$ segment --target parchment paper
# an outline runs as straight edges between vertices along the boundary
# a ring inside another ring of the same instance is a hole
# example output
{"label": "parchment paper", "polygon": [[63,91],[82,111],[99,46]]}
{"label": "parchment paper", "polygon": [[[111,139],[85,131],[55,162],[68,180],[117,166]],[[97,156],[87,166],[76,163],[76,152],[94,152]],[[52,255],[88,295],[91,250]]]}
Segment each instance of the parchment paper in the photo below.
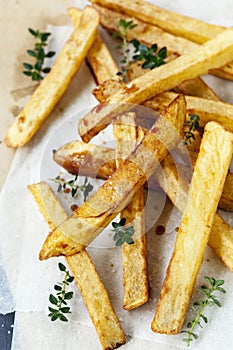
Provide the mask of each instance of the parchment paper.
{"label": "parchment paper", "polygon": [[[54,285],[61,278],[56,262],[64,260],[58,257],[41,263],[38,259],[38,253],[49,230],[27,189],[28,184],[55,177],[60,169],[52,160],[52,149],[77,138],[77,119],[97,103],[90,92],[95,85],[88,68],[84,64],[65,95],[52,114],[32,141],[25,147],[17,151],[7,180],[0,196],[1,240],[1,268],[4,273],[1,283],[0,312],[4,313],[16,310],[16,330],[14,335],[13,348],[22,350],[33,349],[95,349],[99,346],[97,336],[78,290],[74,285],[75,297],[71,302],[72,314],[70,324],[51,323],[47,317],[48,297]],[[88,250],[107,289],[114,307],[125,331],[131,341],[122,348],[127,349],[164,349],[187,348],[182,341],[184,335],[168,336],[155,334],[150,330],[150,326],[168,262],[171,254],[176,233],[175,228],[179,226],[180,214],[166,199],[163,193],[155,192],[148,199],[148,219],[157,225],[163,223],[166,227],[166,234],[157,237],[152,226],[147,235],[150,284],[150,301],[145,305],[128,313],[122,309],[121,258],[120,249],[112,246],[111,229],[107,228]],[[192,345],[192,349],[229,349],[233,341],[233,335],[231,331],[233,319],[233,274],[219,260],[208,246],[196,286],[202,285],[204,275],[214,276],[225,280],[226,295],[220,296],[224,307],[220,310],[211,309],[207,312],[210,322],[204,331],[200,331],[199,340]],[[232,83],[217,78],[205,76],[205,78],[224,101],[233,102]],[[52,33],[53,39],[50,44],[52,49],[58,50],[72,31],[71,27],[51,27],[47,28]],[[191,15],[200,14],[199,1],[193,1],[191,7],[183,1],[177,1],[172,9]],[[104,141],[113,146],[110,127],[105,132],[93,141],[100,144]],[[171,6],[170,1],[157,1],[156,3],[165,7]],[[113,45],[108,35],[103,35],[114,52]],[[224,213],[228,221],[232,223],[231,216]],[[230,23],[218,20],[219,23],[228,25]],[[155,219],[163,212],[157,223]],[[55,191],[57,186],[50,182]],[[59,197],[65,204],[65,197]],[[209,16],[209,20],[213,22],[213,16]],[[193,299],[198,297],[195,291]],[[98,180],[94,185],[99,186]],[[186,318],[190,318],[189,312]]]}

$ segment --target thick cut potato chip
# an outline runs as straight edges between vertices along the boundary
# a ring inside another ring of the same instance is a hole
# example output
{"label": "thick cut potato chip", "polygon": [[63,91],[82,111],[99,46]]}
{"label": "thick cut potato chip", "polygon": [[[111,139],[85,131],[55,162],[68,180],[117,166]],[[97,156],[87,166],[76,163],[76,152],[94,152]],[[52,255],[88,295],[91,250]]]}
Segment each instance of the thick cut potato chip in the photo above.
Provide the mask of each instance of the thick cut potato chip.
{"label": "thick cut potato chip", "polygon": [[159,162],[161,162],[169,150],[175,147],[179,141],[179,136],[183,129],[185,114],[185,98],[181,95],[173,101],[156,121],[154,125],[144,137],[141,143],[137,146],[135,150],[106,182],[90,197],[66,220],[57,227],[46,239],[40,253],[40,259],[46,259],[53,256],[66,255],[71,255],[81,250],[91,242],[116,216],[124,207],[128,205],[133,195],[146,181],[154,172]]}
{"label": "thick cut potato chip", "polygon": [[[90,315],[100,340],[102,346],[104,350],[114,349],[125,343],[126,340],[118,319],[113,309],[107,292],[98,274],[92,261],[87,252],[84,250],[77,254],[66,258],[68,264],[74,276]],[[41,183],[29,185],[28,187],[34,198],[43,216],[49,225],[51,229],[53,229],[68,217],[66,213],[53,192],[47,183],[41,181]]]}
{"label": "thick cut potato chip", "polygon": [[[117,74],[119,70],[108,49],[106,45],[100,37],[98,34],[87,54],[87,60],[95,77],[98,84],[105,80],[110,79],[114,77],[117,78]],[[74,27],[77,29],[79,25],[80,18],[82,13],[79,9],[75,8],[69,8],[68,11],[70,17]]]}
{"label": "thick cut potato chip", "polygon": [[[195,114],[199,115],[200,119],[200,126],[205,126],[207,122],[213,121],[217,122],[230,131],[233,132],[233,105],[231,104],[220,101],[214,101],[201,98],[193,96],[187,96],[186,94],[185,98],[187,103],[187,114]],[[143,105],[152,109],[158,112],[163,109],[165,105],[169,104],[169,101],[173,100],[176,95],[176,93],[171,92],[167,92],[156,96],[149,100],[144,102]]]}
{"label": "thick cut potato chip", "polygon": [[[137,26],[129,31],[127,31],[127,39],[131,40],[135,38],[141,42],[147,45],[157,44],[159,48],[166,47],[169,54],[173,53],[177,56],[185,54],[192,51],[196,49],[199,45],[193,42],[181,37],[173,35],[154,25],[149,24],[141,21],[134,17],[125,15],[121,13],[96,5],[94,6],[100,14],[100,21],[103,27],[111,33],[119,29],[119,20],[123,19],[127,21],[132,20]],[[209,73],[216,75],[223,78],[233,80],[233,61],[231,63],[217,69],[212,70],[211,69]]]}
{"label": "thick cut potato chip", "polygon": [[[220,99],[214,91],[199,77],[196,78],[187,80],[186,80],[177,86],[173,88],[173,91],[187,95],[189,95],[199,97],[216,101],[219,101]],[[131,80],[135,79],[149,71],[149,70],[142,69],[141,64],[142,66],[142,62],[138,61],[140,62],[132,62],[129,67],[128,76],[130,80]]]}
{"label": "thick cut potato chip", "polygon": [[[134,195],[128,206],[121,211],[121,219],[126,219],[125,226],[127,227],[132,226],[134,230],[133,239],[133,244],[124,243],[122,247],[123,284],[124,290],[124,309],[130,310],[146,303],[149,297],[148,289],[147,260],[147,254],[145,230],[144,197],[144,190],[142,186]],[[116,146],[116,158],[117,168],[126,159],[136,146],[136,144],[142,140],[144,133],[139,131],[136,126],[135,113],[126,113],[114,119],[113,124],[113,130]]]}
{"label": "thick cut potato chip", "polygon": [[195,166],[187,201],[177,236],[173,253],[168,267],[155,314],[151,327],[154,332],[170,334],[176,334],[180,332],[197,277],[204,255],[206,247],[214,220],[215,214],[224,184],[232,156],[233,148],[233,134],[226,131],[218,124],[214,122],[210,122],[206,126],[197,161]]}
{"label": "thick cut potato chip", "polygon": [[61,51],[47,76],[42,81],[35,91],[26,105],[9,129],[5,138],[5,143],[10,147],[20,147],[24,145],[30,140],[50,114],[69,86],[74,76],[78,71],[85,58],[88,51],[96,37],[96,32],[99,22],[99,16],[97,11],[92,7],[87,6],[84,10],[81,18],[79,27],[73,33]]}
{"label": "thick cut potato chip", "polygon": [[143,21],[160,27],[166,31],[172,33],[176,36],[184,37],[192,41],[202,44],[207,41],[215,37],[226,29],[225,27],[219,26],[212,24],[190,17],[185,16],[168,10],[163,9],[155,5],[150,3],[143,0],[132,1],[130,0],[91,0],[92,3],[107,7],[137,18]]}
{"label": "thick cut potato chip", "polygon": [[[90,176],[96,172],[95,168],[98,163],[104,164],[104,179],[106,179],[113,174],[116,169],[115,158],[115,149],[104,148],[104,153],[102,146],[83,143],[80,141],[76,141],[63,146],[55,152],[55,160],[62,166],[66,165],[65,169],[69,172],[69,168],[72,174],[79,174],[80,167],[86,169],[87,173],[81,173],[84,175]],[[183,211],[187,200],[188,184],[189,183],[182,169],[177,173],[176,165],[171,157],[168,154],[162,163],[163,172],[153,174],[149,182],[149,189],[154,190],[158,189],[157,180],[172,202],[182,213]],[[233,229],[216,213],[208,244],[213,248],[221,260],[233,271]],[[218,207],[225,210],[233,211],[233,173],[228,173]],[[87,161],[85,164],[85,156],[83,160],[83,146],[86,152]],[[193,161],[193,154],[191,151],[190,156]],[[71,168],[67,165],[70,163],[73,164]],[[102,151],[103,153],[103,158],[101,158]],[[197,154],[195,158],[196,161]]]}
{"label": "thick cut potato chip", "polygon": [[132,108],[132,104],[140,104],[145,101],[160,93],[173,88],[185,80],[194,78],[205,73],[211,68],[216,68],[231,60],[233,52],[233,30],[232,28],[225,31],[214,39],[207,42],[195,50],[153,70],[134,80],[127,84],[116,93],[108,99],[107,103],[103,105],[98,105],[90,112],[79,121],[78,129],[80,135],[85,142],[89,142],[91,139],[108,125],[113,117]]}
{"label": "thick cut potato chip", "polygon": [[116,169],[115,153],[114,149],[94,145],[85,143],[78,140],[61,146],[58,150],[54,151],[53,155],[53,159],[70,173],[76,175],[82,175],[104,179],[106,179],[113,174]]}
{"label": "thick cut potato chip", "polygon": [[[156,173],[156,176],[160,185],[163,189],[173,204],[177,207],[180,212],[184,212],[188,197],[189,182],[186,177],[183,170],[178,164],[178,171],[175,163],[171,156],[167,154],[167,156],[161,164],[163,171]],[[227,267],[233,271],[233,229],[223,220],[221,216],[216,213],[214,217],[214,221],[209,238],[208,245],[213,248],[214,251]],[[229,173],[224,186],[221,199],[223,196],[223,192],[228,193],[227,186],[228,188],[228,182]],[[232,184],[232,176],[229,180]],[[233,197],[231,197],[231,202],[232,204]],[[231,189],[232,192],[232,186]]]}

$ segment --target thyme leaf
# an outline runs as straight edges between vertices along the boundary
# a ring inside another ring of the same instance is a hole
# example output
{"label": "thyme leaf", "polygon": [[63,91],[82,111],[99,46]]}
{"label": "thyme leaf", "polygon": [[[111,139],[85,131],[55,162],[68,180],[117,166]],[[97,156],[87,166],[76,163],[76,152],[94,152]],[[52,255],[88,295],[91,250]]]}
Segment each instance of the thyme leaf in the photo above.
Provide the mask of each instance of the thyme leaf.
{"label": "thyme leaf", "polygon": [[196,131],[200,129],[199,122],[200,122],[200,118],[198,115],[194,114],[190,114],[189,116],[190,120],[187,120],[185,123],[184,138],[183,142],[185,146],[186,145],[189,143],[191,144],[193,139],[194,141],[195,139],[195,131]]}
{"label": "thyme leaf", "polygon": [[113,237],[113,239],[116,243],[115,242],[116,246],[121,246],[125,243],[129,244],[133,244],[134,242],[133,238],[132,237],[134,234],[134,227],[132,226],[125,227],[126,220],[127,219],[123,218],[118,222],[120,223],[114,222],[112,222],[112,225],[115,233]]}
{"label": "thyme leaf", "polygon": [[55,178],[49,180],[59,184],[58,185],[57,192],[61,192],[62,190],[64,191],[71,192],[71,196],[74,197],[77,195],[79,189],[83,194],[84,200],[85,202],[86,200],[89,195],[89,194],[93,189],[93,185],[89,182],[87,177],[85,177],[83,185],[79,185],[75,182],[78,180],[78,175],[75,175],[74,179],[67,181],[59,175]]}
{"label": "thyme leaf", "polygon": [[134,60],[139,61],[143,61],[142,66],[140,66],[144,69],[153,69],[160,66],[166,64],[165,60],[167,57],[167,49],[168,48],[164,47],[159,50],[157,44],[152,44],[150,48],[146,44],[142,44],[136,39],[130,40],[133,45],[135,49],[135,54],[133,57]]}
{"label": "thyme leaf", "polygon": [[51,33],[45,32],[40,32],[39,30],[35,30],[31,28],[28,28],[29,33],[37,39],[38,41],[36,42],[33,50],[27,50],[28,55],[36,59],[36,61],[34,65],[29,63],[23,63],[23,67],[26,69],[22,73],[30,77],[34,81],[39,81],[43,79],[44,75],[45,74],[49,73],[51,68],[49,67],[43,67],[45,58],[50,58],[54,56],[55,52],[53,51],[45,52],[44,47],[48,45],[47,44],[46,42]]}
{"label": "thyme leaf", "polygon": [[118,39],[116,38],[121,37],[123,41],[123,43],[116,46],[116,49],[120,51],[122,53],[123,57],[120,63],[121,63],[121,71],[117,74],[121,76],[122,81],[126,81],[127,79],[127,74],[129,69],[130,59],[130,43],[127,39],[127,35],[128,31],[136,27],[138,25],[132,22],[132,20],[128,21],[124,20],[125,19],[120,19],[118,23],[119,29],[119,31],[115,31],[112,36],[113,39]]}
{"label": "thyme leaf", "polygon": [[60,271],[65,273],[65,275],[62,282],[54,285],[54,289],[56,292],[56,296],[52,294],[49,295],[49,302],[53,305],[48,307],[50,313],[48,315],[51,319],[51,321],[54,321],[58,319],[64,322],[68,322],[68,318],[63,314],[66,314],[71,313],[70,308],[71,307],[67,306],[67,301],[73,298],[73,292],[67,292],[67,288],[69,284],[73,282],[74,278],[75,277],[71,276],[65,265],[60,262],[59,262],[58,266]]}
{"label": "thyme leaf", "polygon": [[201,294],[204,295],[204,298],[200,298],[194,303],[192,308],[196,314],[195,318],[187,323],[187,330],[181,331],[181,333],[186,333],[187,337],[182,340],[190,347],[191,341],[198,339],[198,335],[194,331],[197,326],[203,328],[201,321],[206,324],[208,323],[208,319],[206,315],[204,315],[204,310],[208,307],[215,305],[221,308],[221,302],[214,293],[217,291],[219,292],[226,293],[225,289],[221,287],[224,283],[224,280],[217,280],[212,277],[205,276],[206,283],[208,281],[209,286],[204,285],[198,289]]}

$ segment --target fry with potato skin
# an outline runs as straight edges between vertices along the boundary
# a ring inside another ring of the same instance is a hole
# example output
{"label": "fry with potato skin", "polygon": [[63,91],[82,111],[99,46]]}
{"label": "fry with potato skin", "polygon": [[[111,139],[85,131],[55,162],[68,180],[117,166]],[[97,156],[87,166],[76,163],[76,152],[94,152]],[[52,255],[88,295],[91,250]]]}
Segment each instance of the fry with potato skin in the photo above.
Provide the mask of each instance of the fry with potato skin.
{"label": "fry with potato skin", "polygon": [[177,236],[175,245],[163,285],[154,318],[152,322],[151,327],[154,332],[170,334],[177,334],[181,329],[199,270],[202,262],[216,211],[232,156],[233,148],[233,135],[225,130],[218,124],[214,122],[210,122],[206,126],[204,135],[197,161],[195,166],[187,201]]}
{"label": "fry with potato skin", "polygon": [[[68,264],[74,276],[92,320],[97,332],[99,339],[104,350],[114,349],[126,342],[124,334],[117,317],[110,302],[108,294],[97,272],[93,263],[86,250],[82,250],[80,253],[66,258]],[[29,185],[28,188],[33,196],[43,216],[49,225],[51,229],[53,229],[68,217],[67,216],[63,208],[50,187],[47,183],[42,182],[35,184]]]}
{"label": "fry with potato skin", "polygon": [[7,146],[17,148],[25,145],[30,140],[50,114],[65,92],[70,84],[74,76],[78,71],[89,49],[94,41],[96,36],[96,32],[99,22],[99,17],[98,13],[93,7],[87,6],[84,10],[80,21],[80,25],[71,36],[61,51],[47,76],[42,81],[35,91],[26,105],[9,129],[5,138],[5,142]]}
{"label": "fry with potato skin", "polygon": [[162,161],[170,149],[174,148],[179,140],[179,136],[183,129],[185,113],[185,99],[181,94],[173,101],[156,121],[153,127],[147,132],[142,141],[136,148],[132,154],[126,159],[119,169],[100,187],[98,191],[91,196],[66,220],[61,223],[46,239],[41,250],[40,255],[41,260],[54,256],[65,255],[71,255],[81,250],[91,242],[116,216],[124,207],[128,205],[133,195],[142,186],[155,170],[158,163]]}
{"label": "fry with potato skin", "polygon": [[[197,114],[200,118],[200,125],[201,127],[205,126],[207,122],[211,121],[215,121],[217,122],[230,131],[233,132],[233,105],[222,101],[213,100],[195,96],[191,96],[185,95],[187,106],[186,110],[187,112],[187,120],[189,120],[189,114]],[[150,108],[157,112],[161,112],[167,104],[168,104],[179,94],[175,92],[169,91],[170,92],[165,92],[155,96],[148,100],[142,103],[143,106]],[[111,93],[119,90],[120,86],[125,84],[120,82],[116,82],[113,80],[109,80],[104,82],[98,87],[94,90],[94,94],[99,101],[104,103],[110,96],[111,98]],[[145,118],[147,117],[145,114]]]}
{"label": "fry with potato skin", "polygon": [[127,84],[110,98],[105,105],[98,105],[89,113],[80,119],[78,127],[79,133],[84,142],[88,142],[111,122],[111,119],[119,113],[125,112],[130,108],[129,104],[139,104],[147,100],[160,93],[173,88],[185,80],[194,78],[205,73],[211,68],[216,68],[226,63],[231,59],[233,52],[233,29],[228,29],[214,39],[207,42],[194,51],[185,55],[181,56],[176,59],[149,72]]}
{"label": "fry with potato skin", "polygon": [[[133,238],[134,242],[133,244],[124,243],[122,247],[123,286],[124,288],[124,301],[123,306],[125,310],[131,310],[147,302],[149,297],[148,287],[147,262],[147,256],[144,207],[145,203],[144,196],[144,190],[142,186],[134,195],[128,206],[122,210],[120,214],[126,221],[125,226],[133,226],[134,230]],[[117,168],[121,164],[134,149],[137,143],[141,141],[144,135],[143,131],[136,127],[135,113],[126,113],[113,119],[113,130],[116,146],[116,158]]]}
{"label": "fry with potato skin", "polygon": [[73,142],[66,144],[62,146],[57,150],[53,154],[53,158],[56,162],[70,173],[74,175],[83,175],[103,179],[108,179],[108,177],[114,173],[116,169],[115,150],[113,149],[101,146],[97,146],[92,144],[87,144],[78,140]]}
{"label": "fry with potato skin", "polygon": [[[97,33],[96,39],[89,50],[87,54],[87,60],[95,77],[98,84],[105,80],[110,79],[114,77],[117,78],[117,74],[119,70],[108,49],[106,45]],[[76,8],[68,8],[68,13],[74,27],[77,29],[78,27],[82,11]]]}
{"label": "fry with potato skin", "polygon": [[[116,168],[114,156],[116,152],[112,149],[96,145],[82,143],[81,141],[74,141],[76,142],[61,147],[61,154],[60,149],[56,150],[58,163],[62,166],[70,163],[64,159],[72,159],[72,174],[79,174],[80,167],[88,170],[87,173],[83,173],[83,175],[90,175],[96,173],[95,167],[98,162],[104,165],[105,172],[104,170],[105,179],[112,175]],[[150,179],[150,185],[149,189],[153,190],[158,188],[157,180],[173,204],[182,212],[183,212],[187,199],[188,185],[188,181],[182,170],[177,173],[176,165],[170,155],[167,155],[161,165],[163,169],[163,173],[154,173]],[[216,213],[208,244],[213,248],[221,260],[233,271],[233,229]],[[218,207],[225,210],[233,211],[233,173],[228,173]],[[87,156],[88,161],[86,165],[84,165],[85,159],[82,158],[83,152],[83,145],[85,148],[86,152],[90,152],[91,156]],[[101,153],[103,148],[106,151],[103,153],[104,157],[100,158]],[[193,154],[190,152],[191,159],[193,162]],[[106,161],[108,156],[111,160],[110,162]],[[74,156],[72,156],[72,149],[74,149]],[[64,168],[69,172],[69,167]]]}
{"label": "fry with potato skin", "polygon": [[[220,101],[220,99],[214,91],[199,77],[197,77],[197,78],[185,80],[185,81],[181,83],[177,86],[171,90],[178,93],[182,93],[186,95],[189,95],[203,98],[216,101]],[[128,76],[130,80],[131,80],[135,79],[149,71],[142,68],[141,67],[142,62],[138,61],[140,62],[132,62],[129,67]],[[168,56],[168,62],[174,57]]]}
{"label": "fry with potato skin", "polygon": [[[193,96],[187,96],[186,94],[185,98],[187,103],[187,114],[195,114],[199,115],[200,119],[200,127],[205,126],[207,122],[213,121],[217,122],[230,131],[233,132],[233,105],[231,104],[220,101],[216,101],[208,100],[201,98]],[[169,104],[169,101],[173,100],[177,93],[171,92],[166,92],[152,98],[149,100],[144,102],[143,105],[154,110],[158,112],[163,109],[165,105]]]}
{"label": "fry with potato skin", "polygon": [[[138,25],[134,28],[127,32],[127,39],[131,40],[135,38],[140,41],[140,42],[150,46],[155,43],[161,48],[166,47],[169,54],[176,54],[176,56],[186,54],[197,49],[199,45],[180,36],[176,36],[167,32],[160,28],[150,24],[141,21],[137,18],[120,13],[101,6],[96,5],[94,6],[100,14],[100,21],[102,26],[111,33],[117,30],[119,30],[118,23],[121,18],[127,21],[132,20],[134,21],[132,22]],[[231,63],[217,69],[210,70],[209,73],[226,79],[233,80],[233,61]]]}
{"label": "fry with potato skin", "polygon": [[[218,204],[218,208],[228,211],[229,211],[233,212],[233,173],[229,171],[228,172],[221,196],[220,200]],[[196,161],[198,154],[198,150],[192,151],[193,150],[189,151],[189,152],[192,165],[195,166]]]}
{"label": "fry with potato skin", "polygon": [[[160,185],[163,189],[171,201],[178,209],[181,213],[184,211],[188,196],[189,182],[183,172],[179,165],[174,163],[174,161],[170,155],[167,155],[163,162],[161,164],[163,171],[155,174]],[[222,218],[218,213],[215,213],[213,225],[211,231],[209,238],[208,245],[214,250],[217,255],[229,269],[233,271],[233,229]],[[229,192],[227,189],[228,187],[228,181],[229,173],[224,185],[225,190],[222,191]],[[232,182],[233,177],[231,176],[230,182]],[[177,172],[177,167],[178,165],[179,172]],[[229,188],[232,190],[233,186]],[[233,195],[231,201],[231,203],[233,199]]]}
{"label": "fry with potato skin", "polygon": [[167,10],[161,8],[155,5],[142,0],[133,1],[129,0],[90,0],[92,3],[101,5],[106,7],[126,14],[137,18],[143,21],[151,24],[156,25],[168,32],[172,33],[177,36],[184,37],[192,41],[202,44],[207,41],[215,37],[227,29],[225,27],[219,26],[202,21],[195,18],[190,17],[186,16]]}

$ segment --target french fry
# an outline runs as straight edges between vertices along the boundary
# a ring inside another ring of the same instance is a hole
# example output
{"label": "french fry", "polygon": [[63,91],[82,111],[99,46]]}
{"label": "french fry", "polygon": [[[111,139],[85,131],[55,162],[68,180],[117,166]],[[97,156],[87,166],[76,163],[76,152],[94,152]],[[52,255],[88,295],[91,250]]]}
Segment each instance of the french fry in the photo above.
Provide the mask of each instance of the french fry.
{"label": "french fry", "polygon": [[[66,258],[68,264],[74,276],[92,320],[100,340],[102,346],[104,350],[114,349],[125,343],[126,340],[118,319],[113,309],[107,292],[97,272],[93,263],[86,250],[82,250],[80,253]],[[30,185],[28,187],[36,202],[43,216],[49,225],[51,229],[53,229],[68,217],[66,213],[53,192],[47,183],[43,182]]]}
{"label": "french fry", "polygon": [[79,133],[82,138],[85,142],[89,142],[91,139],[108,125],[113,117],[132,108],[132,104],[140,104],[158,94],[173,88],[185,80],[194,78],[205,73],[211,68],[216,68],[230,61],[233,53],[233,30],[232,28],[225,31],[214,39],[207,42],[195,50],[153,70],[136,79],[129,83],[108,99],[108,103],[104,105],[98,105],[89,113],[80,119],[78,127]]}
{"label": "french fry", "polygon": [[[117,78],[117,74],[119,70],[108,49],[106,45],[98,35],[97,35],[96,39],[89,50],[87,54],[87,59],[90,66],[98,84],[99,84],[105,80],[115,77]],[[68,11],[69,16],[75,29],[78,29],[80,18],[82,13],[79,9],[75,8],[69,8]]]}
{"label": "french fry", "polygon": [[[58,159],[58,164],[62,166],[69,163],[69,162],[65,160],[71,158],[72,170],[71,174],[79,174],[80,165],[85,169],[87,169],[87,173],[81,173],[88,176],[95,173],[95,166],[99,161],[102,165],[106,159],[104,175],[106,179],[113,174],[116,168],[115,159],[112,161],[115,155],[115,150],[108,148],[104,148],[103,157],[102,159],[101,156],[102,146],[82,143],[81,141],[76,141],[63,146],[55,152],[55,160]],[[178,175],[176,166],[171,156],[167,155],[161,165],[164,171],[160,173],[154,173],[151,177],[149,183],[149,189],[154,190],[158,189],[157,181],[175,206],[182,212],[184,211],[185,204],[187,200],[188,184],[189,182],[181,169]],[[208,244],[213,248],[221,260],[233,271],[233,229],[216,213]],[[228,173],[218,207],[225,210],[233,211],[233,173]],[[87,153],[87,164],[83,158],[83,148],[84,146]],[[111,158],[111,162],[106,161],[107,157]],[[190,156],[193,161],[193,154],[191,151]],[[64,168],[69,172],[69,167]]]}
{"label": "french fry", "polygon": [[[126,220],[125,226],[133,226],[134,230],[133,238],[134,242],[133,244],[124,243],[122,247],[123,284],[124,290],[124,301],[123,306],[125,310],[130,310],[146,303],[149,297],[148,289],[147,262],[147,254],[145,230],[144,197],[144,190],[142,186],[134,195],[129,205],[121,211],[121,217]],[[116,161],[118,168],[134,149],[137,143],[141,141],[144,135],[143,131],[138,139],[136,123],[135,122],[135,113],[127,113],[114,119],[113,124],[113,132],[116,144]]]}
{"label": "french fry", "polygon": [[[185,95],[187,106],[186,110],[187,112],[187,120],[189,120],[189,114],[195,114],[199,115],[200,119],[200,126],[202,127],[206,125],[209,121],[215,121],[217,122],[229,130],[233,132],[233,105],[231,104],[220,101],[208,100],[204,98],[200,98],[195,96],[191,96]],[[104,103],[110,98],[112,93],[118,90],[120,86],[124,85],[124,83],[116,82],[112,80],[108,80],[103,83],[95,89],[93,93],[99,101],[99,102]],[[169,91],[171,92],[165,92],[154,97],[142,103],[146,107],[152,109],[157,112],[161,112],[168,103],[174,99],[177,93]],[[187,146],[191,149],[198,146],[198,142],[191,146]],[[197,141],[200,141],[200,137],[197,135]],[[147,116],[145,114],[145,119]],[[152,115],[149,116],[152,118]]]}
{"label": "french fry", "polygon": [[24,108],[9,129],[5,138],[5,142],[7,146],[16,148],[24,145],[30,140],[50,114],[69,86],[74,76],[78,71],[89,49],[94,41],[96,36],[96,32],[99,22],[99,17],[98,13],[93,7],[87,6],[83,12],[79,27],[73,33],[59,54],[50,72],[43,80],[37,88]]}
{"label": "french fry", "polygon": [[[178,86],[174,87],[173,91],[187,95],[189,95],[203,98],[212,100],[219,101],[220,99],[217,95],[201,78],[197,77],[197,78],[187,80],[179,84]],[[142,63],[140,61],[138,62],[133,62],[131,63],[129,68],[128,75],[129,79],[131,80],[135,79],[144,74],[149,70],[142,69],[141,66]]]}
{"label": "french fry", "polygon": [[[218,204],[218,208],[228,211],[233,211],[233,173],[229,171],[227,175],[226,179],[222,193],[220,200]],[[189,150],[190,158],[193,166],[195,166],[196,161],[198,154],[199,153],[194,151],[194,152]]]}
{"label": "french fry", "polygon": [[70,173],[76,175],[83,175],[102,179],[106,179],[115,172],[116,168],[115,154],[115,150],[110,148],[85,143],[78,140],[60,147],[60,148],[53,153],[53,159]]}
{"label": "french fry", "polygon": [[[82,175],[95,178],[106,180],[114,173],[116,169],[115,150],[111,148],[101,146],[88,143],[88,144],[78,140],[69,143],[62,146],[54,152],[53,159],[69,173],[75,175]],[[153,174],[150,178],[150,182],[145,184],[145,187],[154,190],[158,190],[158,184],[156,178]]]}
{"label": "french fry", "polygon": [[[181,93],[188,95],[199,97],[216,101],[220,101],[219,97],[209,87],[201,78],[196,78],[194,79],[187,80],[177,86],[173,90],[174,92]],[[105,103],[111,95],[117,92],[125,83],[112,79],[108,79],[110,80],[106,80],[97,86],[92,92],[96,98],[100,103]],[[142,68],[138,66],[138,63],[134,63],[130,65],[130,69],[128,73],[130,80],[132,80],[144,74],[145,74],[145,69],[142,73]]]}
{"label": "french fry", "polygon": [[183,214],[174,249],[167,271],[161,292],[156,311],[151,327],[154,332],[170,334],[177,334],[181,329],[199,270],[202,262],[216,211],[232,156],[233,148],[233,135],[214,122],[210,122],[206,126],[198,158],[195,167],[187,202]]}
{"label": "french fry", "polygon": [[61,223],[55,230],[50,233],[44,243],[40,253],[40,259],[43,260],[53,256],[66,255],[71,255],[81,250],[91,242],[116,216],[124,207],[128,205],[133,195],[142,186],[155,170],[157,165],[166,155],[169,149],[174,148],[177,143],[184,124],[185,110],[185,98],[181,95],[173,101],[156,121],[154,125],[144,137],[141,143],[137,146],[135,150],[125,161],[119,169],[91,196],[66,220]]}
{"label": "french fry", "polygon": [[[155,174],[160,185],[163,189],[171,201],[178,209],[182,213],[184,212],[188,197],[189,182],[186,177],[179,165],[178,166],[178,172],[174,161],[170,155],[167,155],[163,162],[161,164],[163,171]],[[233,271],[233,229],[223,220],[221,216],[216,213],[214,217],[214,221],[209,238],[208,245],[213,248],[214,251],[227,267]],[[228,193],[227,186],[228,188],[228,181],[229,173],[225,182],[220,202],[223,197],[223,192]],[[232,175],[230,181],[231,183],[231,192],[232,190]],[[232,204],[233,194],[231,198],[231,202]]]}
{"label": "french fry", "polygon": [[[155,43],[161,48],[165,46],[170,54],[173,53],[180,55],[186,54],[197,49],[199,45],[182,37],[170,34],[162,29],[155,26],[141,21],[137,18],[117,12],[101,6],[95,5],[95,7],[100,14],[101,25],[107,30],[111,33],[117,30],[119,30],[118,23],[121,18],[127,21],[132,20],[134,21],[132,22],[138,25],[134,28],[127,32],[127,36],[128,40],[132,40],[134,38],[147,45],[151,45]],[[208,73],[210,73],[223,78],[233,80],[233,61],[231,63],[217,69],[212,70]],[[179,21],[175,24],[179,27]]]}
{"label": "french fry", "polygon": [[[186,94],[185,98],[187,103],[187,114],[195,114],[199,115],[200,119],[200,126],[204,126],[210,121],[215,121],[217,122],[230,131],[233,132],[233,105],[231,104],[220,101],[213,101],[192,96],[187,96]],[[143,103],[144,106],[151,108],[158,112],[164,108],[163,106],[167,105],[176,95],[172,92],[167,92],[162,94],[158,95]]]}
{"label": "french fry", "polygon": [[233,173],[231,172],[229,172],[225,182],[221,198],[219,202],[219,208],[224,209],[224,210],[233,212]]}
{"label": "french fry", "polygon": [[[82,175],[106,180],[110,176],[115,172],[116,168],[115,153],[114,149],[92,144],[87,144],[77,140],[62,146],[54,152],[53,157],[56,162],[71,174],[76,175]],[[226,179],[220,201],[219,202],[218,207],[225,210],[233,211],[233,173],[229,172]],[[201,141],[200,135],[196,135],[196,140],[189,145],[187,145],[188,151],[193,165],[194,165],[198,154]],[[158,190],[156,174],[153,174],[150,179],[149,184],[149,190]],[[167,156],[164,162],[169,164],[168,160],[169,156]]]}
{"label": "french fry", "polygon": [[91,0],[92,3],[101,5],[106,7],[126,14],[132,17],[135,17],[145,22],[158,26],[166,31],[175,35],[183,37],[195,42],[202,44],[208,40],[212,39],[221,33],[227,28],[220,26],[212,24],[193,18],[189,17],[167,10],[161,8],[155,5],[142,0],[137,0],[137,2],[133,2],[129,0]]}

